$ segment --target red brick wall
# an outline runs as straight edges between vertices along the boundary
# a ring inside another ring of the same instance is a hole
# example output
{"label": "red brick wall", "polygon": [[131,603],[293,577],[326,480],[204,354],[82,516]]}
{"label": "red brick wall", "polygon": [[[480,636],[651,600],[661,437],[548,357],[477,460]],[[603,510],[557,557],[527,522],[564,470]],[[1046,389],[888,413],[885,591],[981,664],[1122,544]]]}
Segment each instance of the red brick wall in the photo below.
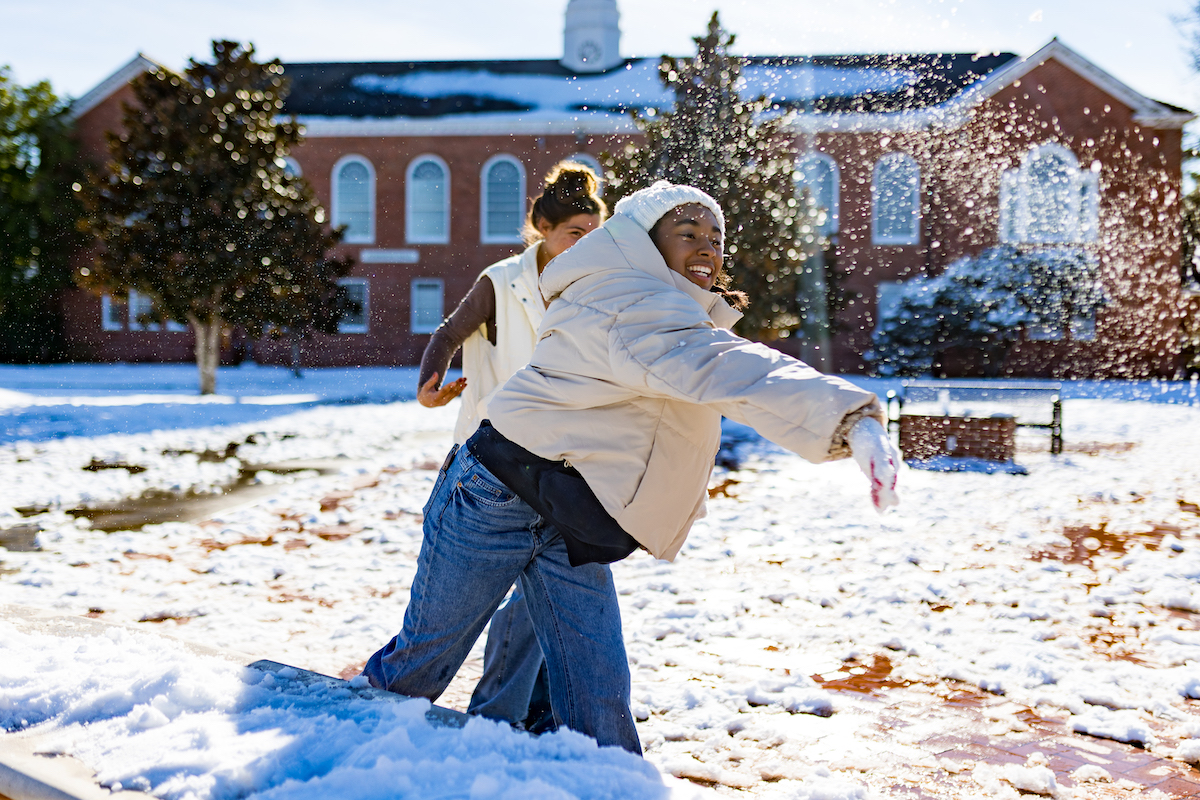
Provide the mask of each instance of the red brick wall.
{"label": "red brick wall", "polygon": [[[1085,169],[1095,160],[1101,164],[1101,239],[1095,246],[1114,303],[1100,313],[1095,342],[1025,342],[1013,349],[1004,367],[1010,375],[1171,376],[1178,367],[1181,306],[1178,275],[1181,156],[1180,131],[1144,130],[1132,121],[1132,110],[1052,59],[977,107],[965,127],[898,133],[844,130],[797,137],[799,150],[814,148],[834,156],[840,172],[840,230],[836,252],[851,304],[837,317],[840,328],[833,339],[833,370],[843,372],[866,371],[863,355],[875,326],[876,284],[939,272],[955,259],[998,243],[998,200],[1000,173],[1016,166],[1030,146],[1056,140],[1072,151]],[[328,209],[332,165],[348,153],[369,158],[376,173],[376,241],[369,245],[342,245],[340,251],[357,259],[361,249],[410,249],[419,252],[417,264],[356,264],[352,276],[370,278],[370,333],[315,337],[303,344],[305,362],[314,365],[393,365],[417,363],[429,336],[409,332],[409,285],[414,277],[443,278],[445,309],[448,314],[485,266],[520,250],[520,245],[482,245],[479,234],[480,170],[489,157],[506,152],[524,163],[528,195],[537,193],[542,176],[557,160],[582,151],[596,155],[619,148],[625,137],[524,136],[354,137],[310,138],[293,154]],[[871,175],[878,157],[893,150],[911,154],[921,167],[924,204],[919,244],[876,246],[871,241]],[[76,292],[64,302],[69,335],[79,358],[91,360],[190,360],[191,333],[100,331],[100,299]],[[443,245],[407,245],[404,228],[404,175],[412,159],[427,153],[443,158],[451,172],[451,243]],[[120,125],[120,103],[132,94],[125,88],[78,120],[83,154],[93,161],[104,155],[103,132]],[[265,363],[284,363],[291,357],[287,342],[256,342],[256,358]],[[77,263],[86,266],[92,255],[84,252]]]}
{"label": "red brick wall", "polygon": [[972,458],[1001,462],[1013,461],[1015,454],[1016,419],[1011,417],[974,418],[914,415],[904,414],[900,418],[899,446],[904,459],[927,460],[937,456]]}
{"label": "red brick wall", "polygon": [[[450,313],[484,267],[524,249],[521,245],[482,244],[480,232],[480,184],[482,167],[493,155],[506,154],[518,158],[525,167],[527,196],[539,194],[544,175],[559,160],[582,152],[596,156],[617,146],[620,139],[565,136],[440,136],[406,138],[309,138],[293,155],[328,209],[333,165],[343,156],[356,153],[372,162],[376,177],[376,238],[373,244],[341,245],[337,253],[357,259],[362,249],[407,249],[419,252],[417,264],[357,264],[350,276],[370,278],[370,321],[368,334],[316,335],[302,346],[306,363],[326,365],[401,365],[418,363],[429,336],[410,333],[410,285],[413,278],[441,278],[444,282],[445,312]],[[449,168],[451,197],[450,244],[410,244],[405,240],[405,172],[413,159],[429,153],[442,158]],[[256,358],[263,363],[281,363],[290,358],[290,345],[266,340],[256,345]]]}
{"label": "red brick wall", "polygon": [[[835,370],[846,372],[867,370],[861,355],[868,348],[875,323],[876,284],[906,279],[917,273],[937,274],[956,259],[999,243],[999,184],[1002,171],[1020,166],[1021,158],[1032,146],[1056,141],[1074,152],[1082,170],[1100,162],[1100,238],[1091,248],[1101,260],[1104,283],[1113,302],[1098,314],[1095,341],[1022,342],[1011,351],[1004,370],[1011,375],[1073,377],[1091,376],[1170,377],[1178,370],[1182,301],[1179,290],[1181,163],[1181,131],[1144,129],[1133,121],[1133,110],[1055,60],[1049,60],[981,105],[962,129],[895,133],[835,133],[800,139],[801,150],[811,145],[835,158],[841,171],[841,234],[837,250],[839,267],[848,272],[844,285],[851,296],[850,306],[837,318],[841,327],[833,342]],[[921,243],[913,246],[874,246],[870,239],[870,172],[879,156],[893,149],[911,154],[922,167],[923,217]]]}

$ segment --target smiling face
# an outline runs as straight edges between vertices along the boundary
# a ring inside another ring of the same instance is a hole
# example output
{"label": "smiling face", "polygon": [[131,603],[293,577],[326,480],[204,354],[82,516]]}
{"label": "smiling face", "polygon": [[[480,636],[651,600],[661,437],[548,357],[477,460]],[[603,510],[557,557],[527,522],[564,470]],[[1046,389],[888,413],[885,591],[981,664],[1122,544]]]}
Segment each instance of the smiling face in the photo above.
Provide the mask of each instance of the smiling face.
{"label": "smiling face", "polygon": [[674,208],[655,224],[650,233],[652,240],[664,259],[669,269],[680,274],[704,290],[711,290],[720,275],[723,257],[723,238],[717,218],[709,209],[699,204],[685,204]]}

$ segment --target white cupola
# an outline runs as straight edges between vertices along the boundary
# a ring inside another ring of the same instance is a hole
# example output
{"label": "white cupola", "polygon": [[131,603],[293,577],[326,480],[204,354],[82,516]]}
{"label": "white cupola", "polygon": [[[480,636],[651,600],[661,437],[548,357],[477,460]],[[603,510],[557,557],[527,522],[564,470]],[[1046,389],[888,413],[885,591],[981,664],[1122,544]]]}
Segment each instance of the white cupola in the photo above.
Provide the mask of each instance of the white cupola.
{"label": "white cupola", "polygon": [[600,72],[618,65],[623,61],[620,51],[619,13],[616,0],[569,0],[565,13],[563,65],[576,72],[583,73]]}

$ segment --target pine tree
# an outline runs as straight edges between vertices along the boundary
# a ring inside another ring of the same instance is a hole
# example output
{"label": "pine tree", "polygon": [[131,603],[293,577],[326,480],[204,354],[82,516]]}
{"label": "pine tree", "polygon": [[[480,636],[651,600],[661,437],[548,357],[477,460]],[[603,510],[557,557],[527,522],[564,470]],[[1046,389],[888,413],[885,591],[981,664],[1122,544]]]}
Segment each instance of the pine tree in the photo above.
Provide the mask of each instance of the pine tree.
{"label": "pine tree", "polygon": [[55,302],[58,292],[71,283],[70,255],[81,241],[74,228],[81,211],[70,185],[79,177],[73,165],[73,151],[65,103],[55,96],[49,83],[43,81],[27,88],[14,84],[6,68],[0,68],[0,360],[22,362],[56,360],[64,357],[60,321]]}
{"label": "pine tree", "polygon": [[294,335],[311,328],[333,333],[347,302],[336,281],[351,268],[348,260],[330,260],[325,253],[340,240],[340,234],[326,227],[324,213],[308,183],[287,173],[285,157],[301,140],[301,130],[293,120],[279,118],[287,88],[280,62],[257,63],[252,45],[215,40],[212,63],[191,62],[182,75],[163,69],[145,73],[132,83],[137,103],[125,107],[123,131],[109,135],[110,164],[92,175],[84,195],[88,226],[102,244],[93,268],[81,270],[83,283],[121,298],[133,289],[153,299],[155,321],[173,320],[193,327],[201,394],[214,393],[221,329],[239,324],[255,339],[270,328],[287,326]]}
{"label": "pine tree", "polygon": [[929,372],[942,353],[952,348],[969,348],[983,352],[989,372],[999,372],[1009,349],[1020,339],[1023,330],[1052,331],[1070,341],[1074,327],[1081,321],[1090,319],[1106,300],[1100,279],[1098,259],[1083,250],[1074,248],[1026,249],[1005,245],[987,249],[977,256],[961,258],[936,277],[919,276],[905,283],[893,308],[884,310],[867,356],[881,375],[914,375]]}
{"label": "pine tree", "polygon": [[[731,277],[732,288],[746,292],[752,301],[738,329],[749,337],[768,341],[790,336],[838,291],[821,259],[820,212],[806,192],[797,192],[794,180],[794,137],[787,129],[784,111],[764,98],[746,99],[738,96],[737,83],[745,60],[729,53],[735,37],[723,29],[715,12],[704,36],[694,38],[698,53],[686,61],[664,55],[659,67],[662,84],[675,94],[674,109],[661,113],[632,112],[645,141],[627,145],[621,154],[605,154],[604,163],[610,196],[621,197],[661,179],[699,187],[715,198],[726,216],[725,272]],[[824,323],[804,325],[806,333],[817,331]]]}

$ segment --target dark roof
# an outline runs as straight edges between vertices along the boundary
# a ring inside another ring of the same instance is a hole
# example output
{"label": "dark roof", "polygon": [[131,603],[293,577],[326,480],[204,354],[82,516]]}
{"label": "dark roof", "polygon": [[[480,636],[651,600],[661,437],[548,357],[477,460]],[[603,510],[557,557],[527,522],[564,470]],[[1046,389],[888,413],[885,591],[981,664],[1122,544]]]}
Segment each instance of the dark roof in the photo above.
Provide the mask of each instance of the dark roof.
{"label": "dark roof", "polygon": [[[672,99],[658,81],[658,58],[630,59],[601,74],[575,74],[556,60],[296,63],[283,65],[292,87],[284,108],[289,114],[337,117],[431,117],[473,113],[600,110],[623,111],[632,107],[667,107]],[[919,109],[943,103],[1018,56],[1010,53],[984,54],[895,54],[794,57],[762,56],[748,57],[743,71],[748,96],[766,95],[782,107],[823,113],[856,112],[876,113]]]}

